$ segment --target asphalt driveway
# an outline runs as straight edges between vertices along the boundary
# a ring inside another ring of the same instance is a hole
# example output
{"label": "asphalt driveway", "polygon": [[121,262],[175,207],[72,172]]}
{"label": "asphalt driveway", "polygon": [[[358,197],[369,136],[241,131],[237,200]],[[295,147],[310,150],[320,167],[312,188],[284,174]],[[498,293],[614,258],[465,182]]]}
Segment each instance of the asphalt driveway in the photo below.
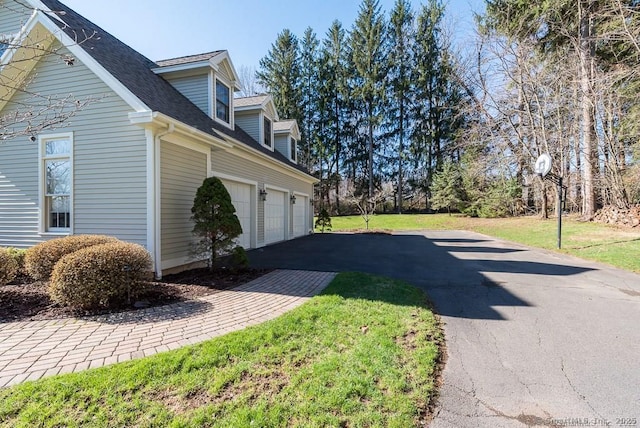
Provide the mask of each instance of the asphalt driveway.
{"label": "asphalt driveway", "polygon": [[448,354],[436,417],[431,427],[606,426],[640,426],[640,276],[606,266],[498,240],[474,233],[458,231],[425,231],[393,234],[318,234],[251,251],[249,257],[253,266],[328,271],[361,271],[402,279],[426,291],[444,322]]}

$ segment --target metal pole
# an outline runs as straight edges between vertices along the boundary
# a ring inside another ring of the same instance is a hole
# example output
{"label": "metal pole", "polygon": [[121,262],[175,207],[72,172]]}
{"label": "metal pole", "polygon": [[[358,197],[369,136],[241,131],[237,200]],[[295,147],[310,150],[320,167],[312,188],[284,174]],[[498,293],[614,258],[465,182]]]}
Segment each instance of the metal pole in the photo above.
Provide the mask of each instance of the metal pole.
{"label": "metal pole", "polygon": [[557,204],[558,214],[557,237],[557,243],[558,249],[561,249],[562,231],[562,204],[563,178],[561,175],[558,180],[558,198]]}

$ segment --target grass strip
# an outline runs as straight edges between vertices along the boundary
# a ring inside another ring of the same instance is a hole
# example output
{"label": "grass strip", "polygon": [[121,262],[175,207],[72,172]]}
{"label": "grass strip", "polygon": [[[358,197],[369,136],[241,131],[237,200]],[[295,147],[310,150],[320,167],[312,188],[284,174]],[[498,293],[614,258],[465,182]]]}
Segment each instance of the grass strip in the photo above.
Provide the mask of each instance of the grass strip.
{"label": "grass strip", "polygon": [[138,360],[79,373],[52,377],[0,390],[0,427],[21,427],[134,426],[138,427],[257,426],[281,427],[358,426],[400,427],[415,426],[426,418],[435,393],[442,332],[421,291],[405,283],[385,278],[357,273],[341,273],[324,292],[298,308],[272,321],[196,345]]}

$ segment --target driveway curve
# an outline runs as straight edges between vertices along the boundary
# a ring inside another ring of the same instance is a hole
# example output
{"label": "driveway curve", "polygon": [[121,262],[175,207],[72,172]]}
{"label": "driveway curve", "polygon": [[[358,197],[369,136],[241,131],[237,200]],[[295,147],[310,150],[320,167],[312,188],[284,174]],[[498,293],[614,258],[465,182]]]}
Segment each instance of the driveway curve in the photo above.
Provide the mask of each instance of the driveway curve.
{"label": "driveway curve", "polygon": [[324,271],[361,271],[402,279],[426,291],[444,322],[448,356],[433,427],[614,426],[639,426],[640,420],[640,275],[568,256],[527,247],[464,231],[411,231],[392,234],[318,234],[251,251],[249,256],[253,266]]}

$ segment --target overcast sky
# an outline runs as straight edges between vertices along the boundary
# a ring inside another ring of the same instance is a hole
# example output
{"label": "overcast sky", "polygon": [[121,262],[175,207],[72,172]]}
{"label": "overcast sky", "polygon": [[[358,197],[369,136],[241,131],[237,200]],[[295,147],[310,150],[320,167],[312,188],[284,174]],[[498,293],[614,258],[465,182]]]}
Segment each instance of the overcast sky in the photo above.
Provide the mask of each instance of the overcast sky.
{"label": "overcast sky", "polygon": [[[284,28],[288,28],[295,34],[301,37],[307,27],[311,26],[322,39],[333,20],[339,19],[345,27],[350,28],[356,18],[360,2],[356,0],[208,0],[123,0],[61,0],[64,3],[152,60],[165,59],[223,49],[227,49],[237,69],[242,65],[257,67],[260,59],[265,56],[276,37]],[[449,0],[447,18],[456,30],[458,42],[464,42],[472,30],[472,12],[482,12],[484,4],[483,0]],[[387,12],[393,8],[394,0],[380,0],[381,8]],[[421,2],[412,0],[414,9],[418,8]]]}

